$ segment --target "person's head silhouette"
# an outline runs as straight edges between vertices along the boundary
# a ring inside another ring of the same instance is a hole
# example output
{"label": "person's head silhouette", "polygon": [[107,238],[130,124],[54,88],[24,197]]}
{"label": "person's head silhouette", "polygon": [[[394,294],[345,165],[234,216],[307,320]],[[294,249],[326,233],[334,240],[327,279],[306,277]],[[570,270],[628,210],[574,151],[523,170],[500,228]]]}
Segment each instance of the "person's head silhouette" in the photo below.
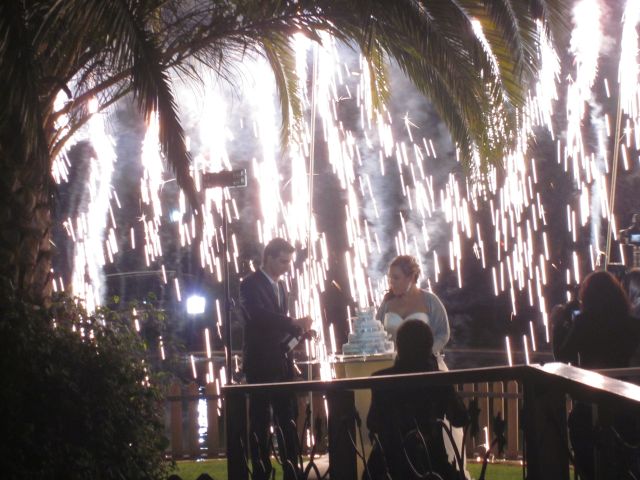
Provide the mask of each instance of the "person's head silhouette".
{"label": "person's head silhouette", "polygon": [[402,323],[397,332],[396,339],[397,357],[396,362],[399,367],[408,370],[432,370],[434,366],[434,359],[432,351],[434,340],[432,330],[426,322],[416,319],[409,319]]}

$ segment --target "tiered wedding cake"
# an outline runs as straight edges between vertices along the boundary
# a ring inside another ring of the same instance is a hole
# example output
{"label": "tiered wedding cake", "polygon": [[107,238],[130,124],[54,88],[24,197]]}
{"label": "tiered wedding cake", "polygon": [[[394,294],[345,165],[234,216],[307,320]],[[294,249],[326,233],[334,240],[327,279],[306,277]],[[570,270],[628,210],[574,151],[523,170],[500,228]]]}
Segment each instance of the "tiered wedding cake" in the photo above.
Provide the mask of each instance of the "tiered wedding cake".
{"label": "tiered wedding cake", "polygon": [[374,318],[374,308],[362,309],[353,320],[353,333],[349,333],[348,338],[348,342],[343,345],[342,349],[343,355],[367,355],[381,353],[390,353],[394,351],[394,343],[388,339],[388,335],[380,321]]}

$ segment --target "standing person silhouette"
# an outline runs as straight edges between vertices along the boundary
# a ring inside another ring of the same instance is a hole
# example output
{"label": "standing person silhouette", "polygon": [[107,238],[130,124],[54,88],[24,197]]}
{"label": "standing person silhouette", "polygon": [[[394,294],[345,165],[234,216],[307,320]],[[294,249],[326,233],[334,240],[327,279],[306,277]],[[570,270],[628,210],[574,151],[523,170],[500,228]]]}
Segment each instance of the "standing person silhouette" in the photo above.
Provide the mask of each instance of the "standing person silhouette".
{"label": "standing person silhouette", "polygon": [[[274,238],[265,246],[261,268],[247,276],[240,285],[240,302],[245,316],[243,367],[248,383],[265,383],[289,381],[294,379],[293,360],[284,343],[291,336],[299,336],[310,327],[311,321],[309,317],[295,319],[288,316],[288,303],[286,290],[280,278],[291,268],[294,247],[282,238]],[[270,459],[269,427],[270,423],[270,410],[272,410],[279,453],[283,466],[285,480],[295,480],[299,472],[299,456],[297,436],[294,421],[297,416],[295,395],[286,394],[251,394],[249,408],[251,441],[252,480],[267,480],[271,476],[273,468]]]}
{"label": "standing person silhouette", "polygon": [[[578,301],[573,301],[565,305],[558,305],[553,308],[550,317],[553,350],[555,359],[588,369],[623,368],[629,366],[630,360],[639,343],[639,336],[630,313],[630,306],[626,293],[617,279],[608,271],[595,271],[586,276],[580,287]],[[599,431],[593,424],[592,408],[590,404],[576,400],[568,418],[569,436],[574,453],[576,469],[583,480],[595,479],[595,449],[598,445],[610,461],[601,462],[610,474],[608,478],[621,478],[615,473],[624,463],[612,460],[617,453],[612,450],[613,442],[601,442],[598,437]],[[614,426],[620,434],[631,425],[624,409],[611,412]]]}
{"label": "standing person silhouette", "polygon": [[636,323],[640,321],[640,267],[634,267],[626,273],[624,281],[625,289],[627,293],[630,305],[630,313],[635,319]]}
{"label": "standing person silhouette", "polygon": [[479,419],[481,411],[479,407],[477,398],[474,398],[469,402],[468,411],[470,418],[470,425],[468,435],[473,439],[474,443],[478,443],[478,436],[480,432]]}
{"label": "standing person silhouette", "polygon": [[507,442],[505,434],[506,427],[506,423],[502,416],[502,412],[497,412],[493,419],[493,429],[497,444],[497,457],[501,458],[504,454],[505,447]]}
{"label": "standing person silhouette", "polygon": [[[640,268],[636,267],[628,271],[625,276],[624,283],[625,289],[627,293],[630,305],[630,312],[632,320],[632,324],[640,339]],[[640,367],[640,344],[634,352],[631,357],[629,364],[630,367]],[[640,385],[640,376],[636,375],[627,379],[629,381]]]}

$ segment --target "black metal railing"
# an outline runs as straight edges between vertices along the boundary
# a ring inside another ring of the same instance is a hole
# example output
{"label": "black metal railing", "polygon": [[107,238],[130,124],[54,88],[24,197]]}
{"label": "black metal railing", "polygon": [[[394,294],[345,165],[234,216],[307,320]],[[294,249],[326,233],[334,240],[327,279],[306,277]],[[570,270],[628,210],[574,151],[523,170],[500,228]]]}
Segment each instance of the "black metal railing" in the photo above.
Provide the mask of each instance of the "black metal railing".
{"label": "black metal railing", "polygon": [[248,457],[249,433],[247,429],[247,400],[250,393],[258,394],[320,392],[326,399],[329,413],[327,423],[329,468],[328,473],[330,478],[345,480],[357,479],[357,450],[353,445],[357,436],[357,413],[354,400],[354,390],[377,388],[411,388],[440,385],[468,384],[472,383],[516,381],[520,384],[523,399],[521,422],[526,453],[527,479],[550,479],[569,480],[569,454],[566,423],[566,396],[591,402],[600,407],[615,405],[622,402],[640,405],[640,387],[590,371],[558,363],[551,363],[543,366],[535,365],[487,368],[347,379],[247,385],[231,385],[223,388],[225,408],[227,456],[229,478],[241,480],[249,478]]}

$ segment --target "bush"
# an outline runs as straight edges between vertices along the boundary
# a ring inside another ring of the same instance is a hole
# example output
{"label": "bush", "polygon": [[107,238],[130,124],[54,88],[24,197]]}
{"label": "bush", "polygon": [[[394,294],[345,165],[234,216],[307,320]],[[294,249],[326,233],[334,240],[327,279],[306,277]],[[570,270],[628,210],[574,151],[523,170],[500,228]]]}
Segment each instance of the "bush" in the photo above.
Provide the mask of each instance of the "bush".
{"label": "bush", "polygon": [[157,479],[166,477],[170,464],[162,458],[167,442],[162,421],[163,402],[160,393],[153,384],[149,385],[142,342],[128,321],[115,312],[105,309],[90,317],[67,298],[55,303],[53,308],[45,309],[22,302],[6,288],[0,298],[0,453],[0,474],[3,478],[102,479]]}

